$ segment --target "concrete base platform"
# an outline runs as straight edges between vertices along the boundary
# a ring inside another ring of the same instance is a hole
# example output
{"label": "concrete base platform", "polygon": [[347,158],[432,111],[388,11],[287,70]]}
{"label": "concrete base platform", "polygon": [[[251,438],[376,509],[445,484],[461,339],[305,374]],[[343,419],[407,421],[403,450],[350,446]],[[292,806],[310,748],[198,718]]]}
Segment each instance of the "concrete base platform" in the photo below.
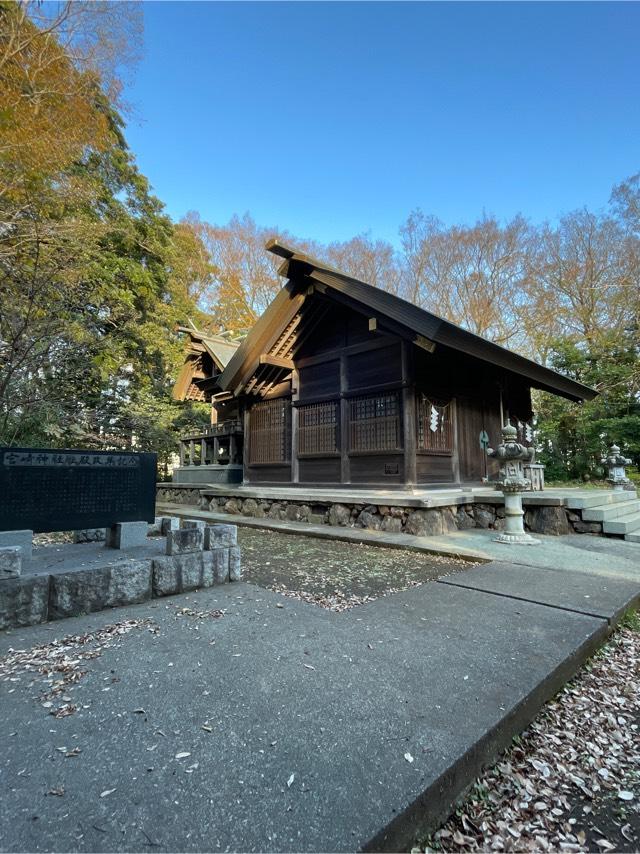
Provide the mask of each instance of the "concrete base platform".
{"label": "concrete base platform", "polygon": [[[0,579],[0,630],[32,625],[49,620],[60,620],[109,608],[138,603],[157,596],[163,596],[239,579],[239,555],[237,548],[226,547],[203,551],[201,547],[176,556],[166,555],[166,537],[154,537],[145,539],[144,544],[123,550],[104,547],[103,543],[71,544],[44,547],[34,550],[32,559],[24,562],[20,577]],[[230,575],[230,555],[234,557],[235,574]]]}

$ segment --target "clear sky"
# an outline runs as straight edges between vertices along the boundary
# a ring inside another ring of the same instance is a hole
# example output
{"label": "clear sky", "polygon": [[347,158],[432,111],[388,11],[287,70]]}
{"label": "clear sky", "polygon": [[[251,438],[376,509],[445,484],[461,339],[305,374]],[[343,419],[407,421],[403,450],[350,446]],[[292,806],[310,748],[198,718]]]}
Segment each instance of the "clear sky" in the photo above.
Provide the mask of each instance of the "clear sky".
{"label": "clear sky", "polygon": [[216,224],[249,210],[260,224],[289,229],[294,234],[327,242],[364,232],[396,242],[398,226],[415,206],[450,223],[472,221],[485,210],[506,219],[519,211],[536,222],[585,205],[597,209],[606,205],[612,185],[640,169],[640,3],[394,3],[146,2],[144,58],[127,95],[136,109],[126,134],[140,166],[175,219],[192,209]]}

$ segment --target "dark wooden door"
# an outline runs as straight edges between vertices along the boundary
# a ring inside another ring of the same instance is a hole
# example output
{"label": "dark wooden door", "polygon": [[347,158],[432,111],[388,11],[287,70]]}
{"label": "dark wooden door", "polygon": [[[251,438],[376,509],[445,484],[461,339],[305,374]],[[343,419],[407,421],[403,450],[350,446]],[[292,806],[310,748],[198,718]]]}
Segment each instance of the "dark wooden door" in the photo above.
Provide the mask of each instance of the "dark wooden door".
{"label": "dark wooden door", "polygon": [[498,402],[466,398],[459,398],[457,406],[457,426],[460,479],[462,483],[481,482],[484,476],[494,477],[497,472],[497,465],[492,459],[488,458],[481,445],[480,437],[484,430],[488,435],[490,447],[495,447],[500,440],[499,407]]}

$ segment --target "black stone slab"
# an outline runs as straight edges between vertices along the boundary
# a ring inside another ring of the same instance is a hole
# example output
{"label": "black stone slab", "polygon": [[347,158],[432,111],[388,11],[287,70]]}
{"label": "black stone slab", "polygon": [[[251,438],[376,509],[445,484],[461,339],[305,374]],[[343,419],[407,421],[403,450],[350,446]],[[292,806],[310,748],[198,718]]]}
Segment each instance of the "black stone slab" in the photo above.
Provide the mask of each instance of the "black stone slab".
{"label": "black stone slab", "polygon": [[153,522],[155,513],[156,454],[119,452],[0,447],[0,531],[26,529],[36,532],[45,532],[108,527],[118,522],[137,521]]}
{"label": "black stone slab", "polygon": [[612,624],[616,623],[627,609],[640,602],[640,574],[637,582],[572,570],[554,569],[499,562],[475,566],[458,574],[439,579],[440,583],[489,593],[606,619]]}

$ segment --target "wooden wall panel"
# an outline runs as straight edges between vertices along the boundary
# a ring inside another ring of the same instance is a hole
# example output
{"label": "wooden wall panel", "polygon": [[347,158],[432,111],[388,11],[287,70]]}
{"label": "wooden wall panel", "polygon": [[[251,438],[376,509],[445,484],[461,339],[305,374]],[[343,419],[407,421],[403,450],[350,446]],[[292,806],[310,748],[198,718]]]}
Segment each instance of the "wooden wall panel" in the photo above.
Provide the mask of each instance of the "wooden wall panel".
{"label": "wooden wall panel", "polygon": [[333,360],[299,368],[299,400],[310,399],[327,395],[338,395],[340,391],[340,359]]}
{"label": "wooden wall panel", "polygon": [[352,390],[402,381],[402,373],[401,348],[399,342],[393,342],[389,346],[352,355],[347,358],[347,368],[348,388]]}
{"label": "wooden wall panel", "polygon": [[299,463],[299,481],[307,483],[340,483],[341,461],[339,457],[332,458],[300,458]]}
{"label": "wooden wall panel", "polygon": [[403,454],[373,455],[366,455],[358,456],[350,455],[350,461],[351,483],[359,483],[376,484],[383,487],[387,484],[398,484],[403,482],[404,476],[404,463]]}
{"label": "wooden wall panel", "polygon": [[291,482],[292,477],[291,472],[291,465],[277,466],[246,466],[247,476],[250,483],[274,483]]}
{"label": "wooden wall panel", "polygon": [[452,457],[439,455],[417,454],[417,479],[420,484],[430,483],[453,483],[454,477]]}

